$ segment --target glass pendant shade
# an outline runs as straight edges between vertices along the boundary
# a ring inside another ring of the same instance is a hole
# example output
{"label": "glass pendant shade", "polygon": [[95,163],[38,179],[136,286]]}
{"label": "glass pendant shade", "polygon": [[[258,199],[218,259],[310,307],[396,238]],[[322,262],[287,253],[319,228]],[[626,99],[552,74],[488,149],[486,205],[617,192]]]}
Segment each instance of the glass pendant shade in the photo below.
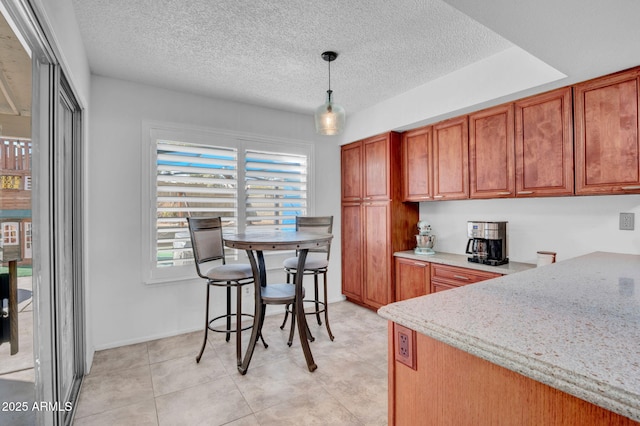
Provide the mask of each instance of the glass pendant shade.
{"label": "glass pendant shade", "polygon": [[339,134],[343,131],[345,123],[345,111],[343,107],[332,102],[332,91],[328,89],[327,93],[326,102],[316,109],[315,116],[316,133],[323,135],[335,135]]}

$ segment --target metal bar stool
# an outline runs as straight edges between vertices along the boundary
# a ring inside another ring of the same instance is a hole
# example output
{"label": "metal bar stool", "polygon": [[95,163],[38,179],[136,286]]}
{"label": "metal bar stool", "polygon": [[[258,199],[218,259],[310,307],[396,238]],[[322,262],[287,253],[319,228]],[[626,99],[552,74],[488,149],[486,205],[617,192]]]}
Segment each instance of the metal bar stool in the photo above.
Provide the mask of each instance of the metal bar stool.
{"label": "metal bar stool", "polygon": [[[239,367],[242,361],[241,340],[241,332],[251,328],[253,323],[242,328],[242,318],[253,318],[252,314],[241,313],[242,301],[242,286],[254,283],[253,271],[249,264],[226,264],[225,257],[221,217],[215,218],[187,218],[197,273],[202,278],[207,280],[207,288],[205,318],[205,331],[203,343],[200,351],[196,358],[199,363],[205,349],[209,330],[226,334],[226,342],[230,340],[230,333],[236,333],[236,342],[237,364]],[[209,319],[210,290],[212,286],[226,287],[226,314]],[[231,313],[231,289],[236,287],[236,311]],[[212,323],[223,318],[226,319],[226,328],[216,328]],[[232,317],[235,317],[235,326],[233,329],[231,323]]]}
{"label": "metal bar stool", "polygon": [[[302,272],[303,276],[311,274],[314,278],[314,299],[303,301],[314,304],[314,311],[305,312],[306,315],[315,315],[317,320],[318,325],[322,325],[320,314],[324,312],[324,321],[329,337],[333,342],[334,338],[330,328],[328,315],[327,292],[327,271],[329,262],[330,250],[330,244],[316,249],[310,249]],[[296,230],[301,231],[332,234],[333,216],[324,216],[312,217],[296,216]],[[287,275],[287,282],[290,282],[290,277],[294,278],[297,273],[298,260],[297,256],[286,259],[283,263],[284,268]],[[323,300],[319,299],[319,290],[318,275],[323,275]],[[289,314],[292,313],[291,306],[287,305],[283,322],[280,328],[284,329]],[[288,344],[291,345],[294,331],[294,324],[292,323]],[[315,340],[308,329],[309,340]],[[325,255],[316,255],[316,253],[321,253]]]}

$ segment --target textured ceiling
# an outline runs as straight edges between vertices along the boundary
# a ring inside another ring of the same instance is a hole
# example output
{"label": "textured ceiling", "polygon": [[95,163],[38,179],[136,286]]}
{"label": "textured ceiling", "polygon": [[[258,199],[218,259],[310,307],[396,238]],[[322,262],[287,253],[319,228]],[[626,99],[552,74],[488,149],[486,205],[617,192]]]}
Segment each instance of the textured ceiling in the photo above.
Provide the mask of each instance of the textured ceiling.
{"label": "textured ceiling", "polygon": [[30,116],[31,110],[31,60],[29,56],[22,46],[19,40],[1,13],[0,14],[0,114],[19,116]]}
{"label": "textured ceiling", "polygon": [[323,102],[328,83],[327,64],[319,55],[326,50],[336,50],[340,55],[331,67],[331,84],[336,102],[344,106],[348,113],[358,111],[416,87],[512,46],[509,42],[440,0],[303,1],[287,0],[222,1],[218,0],[72,0],[76,13],[92,73],[221,98],[297,112],[310,113]]}

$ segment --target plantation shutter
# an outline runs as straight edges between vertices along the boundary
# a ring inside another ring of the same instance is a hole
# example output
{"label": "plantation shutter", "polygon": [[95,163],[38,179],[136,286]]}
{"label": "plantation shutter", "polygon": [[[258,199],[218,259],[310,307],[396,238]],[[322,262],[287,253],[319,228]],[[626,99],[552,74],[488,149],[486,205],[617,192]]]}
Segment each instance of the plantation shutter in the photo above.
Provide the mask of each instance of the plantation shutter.
{"label": "plantation shutter", "polygon": [[253,150],[246,150],[245,155],[245,198],[246,230],[295,230],[295,216],[307,215],[307,156],[290,154],[276,153]]}
{"label": "plantation shutter", "polygon": [[237,150],[233,148],[218,147],[162,140],[157,140],[157,174],[156,181],[157,191],[156,195],[157,225],[156,246],[158,267],[174,266],[192,263],[192,253],[186,217],[222,217],[223,225],[231,232],[237,232],[238,203],[237,168]]}

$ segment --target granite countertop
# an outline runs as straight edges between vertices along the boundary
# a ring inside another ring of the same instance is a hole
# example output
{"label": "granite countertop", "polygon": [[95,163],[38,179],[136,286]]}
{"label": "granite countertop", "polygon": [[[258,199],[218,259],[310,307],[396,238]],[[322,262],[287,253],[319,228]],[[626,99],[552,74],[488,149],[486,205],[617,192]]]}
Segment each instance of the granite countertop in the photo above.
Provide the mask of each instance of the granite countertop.
{"label": "granite countertop", "polygon": [[462,287],[387,305],[377,312],[383,317],[511,370],[634,420],[640,421],[640,255],[597,252],[583,256]]}
{"label": "granite countertop", "polygon": [[528,269],[534,268],[536,265],[527,263],[513,262],[498,266],[492,266],[467,261],[468,256],[464,255],[440,252],[429,255],[420,255],[416,254],[411,250],[394,253],[394,256],[427,262],[467,268],[477,270],[502,274],[506,275],[517,272],[521,272]]}

